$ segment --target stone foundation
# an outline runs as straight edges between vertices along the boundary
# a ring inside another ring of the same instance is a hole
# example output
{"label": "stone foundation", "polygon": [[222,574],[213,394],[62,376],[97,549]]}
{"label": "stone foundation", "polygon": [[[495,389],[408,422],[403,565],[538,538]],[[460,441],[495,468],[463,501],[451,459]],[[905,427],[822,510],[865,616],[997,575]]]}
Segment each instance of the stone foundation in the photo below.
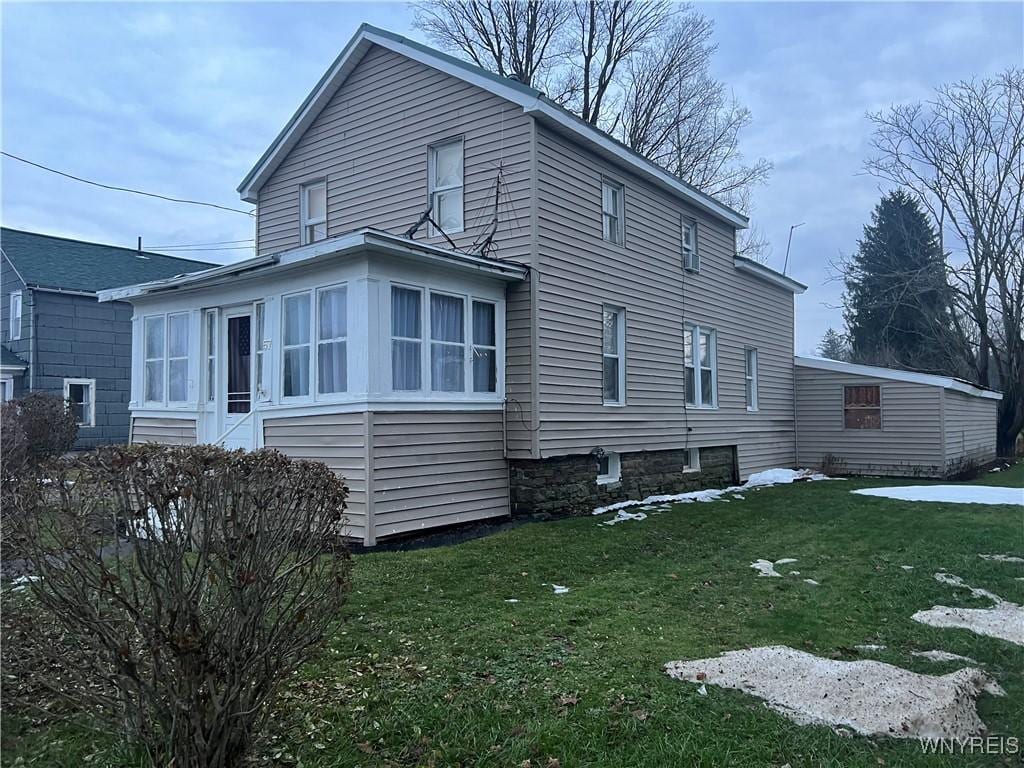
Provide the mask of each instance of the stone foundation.
{"label": "stone foundation", "polygon": [[509,460],[511,505],[512,514],[541,513],[564,514],[585,514],[597,507],[632,499],[642,499],[650,495],[679,493],[710,488],[722,488],[736,483],[738,478],[735,446],[700,448],[700,471],[684,471],[687,452],[683,450],[645,451],[620,454],[621,477],[618,482],[598,485],[597,480],[597,465],[595,457],[588,454],[553,457],[539,460],[513,459]]}

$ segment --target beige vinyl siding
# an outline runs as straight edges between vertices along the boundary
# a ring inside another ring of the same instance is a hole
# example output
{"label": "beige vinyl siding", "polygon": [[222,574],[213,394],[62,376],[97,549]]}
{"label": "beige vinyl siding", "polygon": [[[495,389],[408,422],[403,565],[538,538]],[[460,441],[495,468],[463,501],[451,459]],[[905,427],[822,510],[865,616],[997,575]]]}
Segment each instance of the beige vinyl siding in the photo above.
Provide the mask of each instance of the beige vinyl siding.
{"label": "beige vinyl siding", "polygon": [[373,417],[373,477],[375,534],[379,537],[509,514],[508,470],[503,451],[502,415],[500,411],[425,411],[421,412],[374,412]]}
{"label": "beige vinyl siding", "polygon": [[[538,125],[538,355],[541,428],[538,437],[541,456],[582,453],[598,446],[619,452],[737,444],[741,477],[767,467],[792,466],[795,459],[793,408],[793,294],[735,269],[733,229],[686,206],[649,184],[617,170],[544,127]],[[717,330],[719,409],[707,410],[684,407],[683,318]],[[602,405],[601,307],[605,303],[626,309],[626,406]],[[617,246],[601,240],[601,177],[625,184],[625,246]],[[681,215],[698,220],[698,245],[701,257],[701,274],[684,273],[681,264]],[[760,411],[747,412],[744,382],[744,348],[758,348]]]}
{"label": "beige vinyl siding", "polygon": [[166,445],[196,445],[196,423],[195,419],[146,417],[134,416],[131,422],[131,435],[130,442],[134,444],[145,443],[156,443]]}
{"label": "beige vinyl siding", "polygon": [[[942,388],[931,385],[880,379],[866,376],[797,366],[797,423],[800,464],[816,468],[828,453],[841,459],[850,474],[875,474],[905,476],[941,476],[944,466],[942,420]],[[882,430],[844,429],[844,386],[880,386]]]}
{"label": "beige vinyl siding", "polygon": [[292,458],[320,461],[344,479],[349,489],[346,512],[346,535],[365,541],[367,508],[366,437],[367,413],[358,412],[265,419],[263,425],[265,447],[275,449]]}
{"label": "beige vinyl siding", "polygon": [[997,423],[999,402],[994,399],[977,397],[949,389],[943,391],[944,412],[943,425],[946,466],[965,460],[984,462],[994,459],[996,455]]}

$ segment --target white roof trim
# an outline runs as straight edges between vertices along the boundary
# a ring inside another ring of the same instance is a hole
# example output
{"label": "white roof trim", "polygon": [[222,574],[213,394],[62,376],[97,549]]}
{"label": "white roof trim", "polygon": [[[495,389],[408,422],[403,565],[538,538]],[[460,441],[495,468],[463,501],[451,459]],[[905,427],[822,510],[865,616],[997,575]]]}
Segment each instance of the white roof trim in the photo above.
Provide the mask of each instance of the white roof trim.
{"label": "white roof trim", "polygon": [[849,374],[935,386],[986,399],[1001,400],[1003,396],[998,392],[982,388],[956,378],[850,363],[817,357],[794,356],[796,366]]}
{"label": "white roof trim", "polygon": [[521,107],[525,113],[533,115],[584,143],[605,157],[626,167],[698,208],[738,228],[747,228],[748,218],[683,182],[652,162],[633,152],[604,133],[538,96],[533,89],[503,83],[497,78],[475,71],[476,67],[467,63],[453,63],[450,58],[419,44],[415,45],[392,33],[363,24],[293,117],[238,187],[242,200],[256,203],[258,191],[298,141],[373,43],[488,91]]}
{"label": "white roof trim", "polygon": [[735,255],[734,260],[734,265],[736,269],[758,277],[777,286],[790,291],[796,294],[800,294],[807,290],[807,286],[759,263],[741,256]]}
{"label": "white roof trim", "polygon": [[445,268],[474,272],[505,281],[519,281],[528,277],[528,268],[514,262],[491,259],[453,251],[370,228],[364,229],[275,254],[262,256],[198,272],[146,283],[101,291],[97,294],[100,301],[128,300],[146,295],[170,290],[210,286],[241,273],[264,269],[288,268],[325,257],[340,256],[361,251],[367,251],[432,263]]}

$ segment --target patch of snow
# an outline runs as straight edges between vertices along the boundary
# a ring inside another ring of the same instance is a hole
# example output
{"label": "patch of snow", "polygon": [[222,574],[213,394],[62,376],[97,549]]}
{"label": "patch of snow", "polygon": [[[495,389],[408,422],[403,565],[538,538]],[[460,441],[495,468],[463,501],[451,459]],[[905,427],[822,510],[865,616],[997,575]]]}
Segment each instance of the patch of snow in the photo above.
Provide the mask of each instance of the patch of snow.
{"label": "patch of snow", "polygon": [[999,562],[1024,563],[1024,558],[1012,555],[998,554],[979,554],[980,558],[987,560]]}
{"label": "patch of snow", "polygon": [[745,496],[741,494],[736,494],[731,498],[735,499],[740,500],[745,500]]}
{"label": "patch of snow", "polygon": [[698,689],[698,694],[702,696],[707,696],[707,690],[706,685],[702,684]]}
{"label": "patch of snow", "polygon": [[1024,489],[993,486],[954,485],[930,485],[926,486],[908,486],[881,488],[864,488],[850,491],[855,494],[888,498],[906,501],[942,502],[972,504],[1024,505]]}
{"label": "patch of snow", "polygon": [[520,603],[519,599],[512,598],[514,599],[505,599],[504,602],[509,603]]}
{"label": "patch of snow", "polygon": [[985,725],[977,714],[975,703],[979,692],[1004,695],[997,683],[981,670],[965,668],[944,676],[921,675],[881,662],[868,660],[846,661],[826,659],[784,646],[771,646],[725,653],[715,658],[690,661],[674,661],[665,665],[665,672],[675,679],[741,690],[764,700],[769,707],[801,725],[846,726],[863,735],[881,735],[899,738],[965,738],[985,731]]}
{"label": "patch of snow", "polygon": [[1002,598],[995,594],[987,590],[979,588],[975,588],[965,583],[961,577],[944,572],[938,572],[934,574],[934,578],[941,583],[951,586],[968,589],[973,597],[978,598],[987,598],[998,604],[1004,602]]}
{"label": "patch of snow", "polygon": [[43,577],[36,575],[25,574],[11,580],[10,585],[12,588],[12,592],[19,592],[25,590],[30,583],[41,581]]}
{"label": "patch of snow", "polygon": [[829,478],[825,475],[804,469],[797,470],[787,469],[769,469],[749,476],[744,486],[749,488],[792,483],[799,480],[825,480]]}
{"label": "patch of snow", "polygon": [[774,562],[775,565],[780,565],[794,563],[798,561],[796,558],[783,558],[775,561]]}
{"label": "patch of snow", "polygon": [[798,576],[800,575],[800,572],[795,570],[789,572],[789,575]]}
{"label": "patch of snow", "polygon": [[749,565],[751,568],[757,570],[762,577],[781,577],[781,575],[775,570],[773,562],[763,559],[759,559]]}
{"label": "patch of snow", "polygon": [[555,584],[549,584],[553,587],[554,594],[559,595],[568,593],[570,591],[569,587]]}
{"label": "patch of snow", "polygon": [[999,472],[1003,469],[1000,467],[996,467],[991,469],[988,472],[993,473]]}
{"label": "patch of snow", "polygon": [[855,645],[854,648],[861,651],[874,651],[885,650],[887,646],[886,645],[872,644],[861,644],[859,645]]}
{"label": "patch of snow", "polygon": [[919,611],[911,616],[912,620],[931,626],[943,628],[959,628],[966,629],[980,635],[993,637],[1024,646],[1024,607],[1008,601],[987,590],[972,587],[964,583],[960,577],[950,574],[941,572],[934,574],[936,580],[949,585],[968,589],[974,597],[987,598],[993,601],[993,606],[986,608],[957,608],[945,606],[934,606],[930,609]]}
{"label": "patch of snow", "polygon": [[[619,509],[614,518],[598,523],[600,525],[610,526],[630,520],[641,521],[646,519],[648,515],[644,512],[630,512],[626,509]],[[647,509],[651,509],[649,506]]]}
{"label": "patch of snow", "polygon": [[914,570],[914,566],[908,565],[901,565],[900,568],[906,571],[909,571]]}
{"label": "patch of snow", "polygon": [[819,582],[809,578],[805,578],[804,582],[812,586],[818,586]]}
{"label": "patch of snow", "polygon": [[940,650],[931,650],[929,651],[917,651],[911,652],[912,656],[924,658],[936,662],[961,661],[972,664],[980,663],[969,657]]}

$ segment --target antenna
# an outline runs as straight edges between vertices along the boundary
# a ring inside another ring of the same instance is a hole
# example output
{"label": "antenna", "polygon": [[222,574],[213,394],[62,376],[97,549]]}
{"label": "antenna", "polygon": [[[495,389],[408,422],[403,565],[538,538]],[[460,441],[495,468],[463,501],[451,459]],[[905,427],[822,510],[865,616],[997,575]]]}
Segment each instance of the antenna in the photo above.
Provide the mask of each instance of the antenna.
{"label": "antenna", "polygon": [[802,223],[795,224],[790,227],[786,253],[783,271],[783,275],[786,274],[788,267],[788,263],[793,234],[793,231],[797,228],[803,226],[806,222],[800,222]]}

